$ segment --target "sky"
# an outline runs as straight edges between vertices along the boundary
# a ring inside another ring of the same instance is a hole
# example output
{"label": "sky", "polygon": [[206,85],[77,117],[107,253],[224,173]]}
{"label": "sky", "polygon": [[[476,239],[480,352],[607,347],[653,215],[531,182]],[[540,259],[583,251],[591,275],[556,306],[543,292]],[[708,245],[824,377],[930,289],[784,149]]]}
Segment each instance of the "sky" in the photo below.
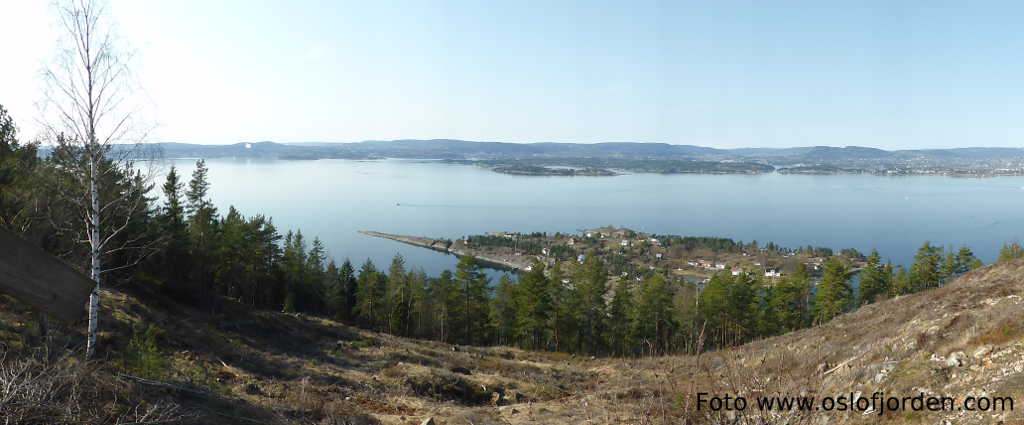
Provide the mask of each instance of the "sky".
{"label": "sky", "polygon": [[[661,1],[276,1],[112,0],[109,6],[118,33],[131,50],[136,99],[153,127],[150,140],[200,143],[350,141],[431,138],[519,142],[658,142],[718,147],[869,146],[889,149],[979,146],[1024,146],[1024,35],[1019,22],[1024,3],[991,1]],[[19,124],[24,139],[39,134],[40,69],[54,58],[58,33],[48,0],[0,0],[0,100]]]}

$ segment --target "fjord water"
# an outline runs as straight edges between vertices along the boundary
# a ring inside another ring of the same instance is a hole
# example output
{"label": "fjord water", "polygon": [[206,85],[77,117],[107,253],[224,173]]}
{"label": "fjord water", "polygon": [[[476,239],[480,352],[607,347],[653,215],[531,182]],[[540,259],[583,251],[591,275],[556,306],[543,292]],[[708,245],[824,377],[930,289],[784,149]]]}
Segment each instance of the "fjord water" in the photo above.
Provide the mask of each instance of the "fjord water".
{"label": "fjord water", "polygon": [[[909,264],[921,242],[970,246],[987,264],[995,259],[1000,245],[1024,236],[1024,177],[975,179],[933,176],[885,177],[866,175],[682,175],[630,174],[611,177],[543,177],[502,175],[476,166],[405,160],[356,161],[348,160],[290,161],[286,160],[209,159],[211,196],[223,215],[232,204],[246,216],[262,213],[271,216],[282,235],[287,229],[300,229],[309,240],[319,235],[334,259],[350,258],[357,267],[369,257],[380,268],[386,268],[395,253],[401,253],[409,266],[421,267],[432,276],[456,265],[456,257],[356,233],[361,230],[456,239],[461,236],[496,231],[533,232],[569,232],[607,225],[623,226],[647,232],[702,236],[721,236],[746,241],[773,242],[788,247],[812,245],[839,248],[853,247],[867,253],[872,247],[896,264]],[[171,160],[187,180],[194,168],[194,160]]]}

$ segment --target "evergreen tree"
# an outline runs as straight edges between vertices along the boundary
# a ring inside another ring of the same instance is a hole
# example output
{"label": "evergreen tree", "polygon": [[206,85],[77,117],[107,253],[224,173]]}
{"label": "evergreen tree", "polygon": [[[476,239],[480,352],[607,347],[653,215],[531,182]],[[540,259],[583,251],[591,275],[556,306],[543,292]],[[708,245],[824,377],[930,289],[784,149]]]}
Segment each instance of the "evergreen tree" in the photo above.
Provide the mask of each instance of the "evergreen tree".
{"label": "evergreen tree", "polygon": [[757,292],[756,281],[746,274],[742,273],[733,278],[729,294],[729,301],[728,308],[734,319],[732,322],[735,327],[733,331],[736,339],[734,345],[745,343],[755,336],[757,329]]}
{"label": "evergreen tree", "polygon": [[330,317],[336,319],[340,319],[342,315],[341,311],[344,307],[344,284],[341,278],[341,272],[335,261],[330,259],[324,273],[324,289],[326,297],[324,304],[326,314]]}
{"label": "evergreen tree", "polygon": [[962,274],[975,269],[982,267],[983,265],[982,261],[976,257],[970,248],[966,246],[962,246],[957,253],[957,260],[958,267],[956,270],[956,274]]}
{"label": "evergreen tree", "polygon": [[698,302],[700,315],[704,318],[706,324],[701,327],[708,330],[710,344],[716,347],[724,347],[736,343],[731,331],[736,328],[732,324],[734,318],[730,309],[729,295],[733,285],[733,278],[725,273],[716,273],[700,293]]}
{"label": "evergreen tree", "polygon": [[383,296],[383,290],[379,285],[378,272],[371,260],[367,259],[360,269],[358,274],[357,283],[357,301],[354,310],[354,312],[359,322],[364,326],[370,329],[378,329],[378,322],[379,310],[381,310],[380,301]]}
{"label": "evergreen tree", "polygon": [[165,183],[161,186],[164,197],[164,205],[161,210],[161,219],[163,226],[163,230],[175,240],[174,236],[180,236],[182,239],[186,229],[185,216],[185,210],[182,200],[184,185],[180,180],[176,167],[172,166],[165,179]]}
{"label": "evergreen tree", "polygon": [[929,242],[925,242],[919,249],[915,257],[915,262],[911,265],[910,274],[911,287],[914,292],[937,287],[941,283],[942,277],[941,268],[942,256],[941,257],[942,247],[931,246]]}
{"label": "evergreen tree", "polygon": [[677,324],[673,321],[673,295],[664,277],[659,273],[644,280],[639,288],[635,311],[635,329],[637,341],[641,343],[642,347],[652,355],[665,353],[670,348],[669,344],[671,340]]}
{"label": "evergreen tree", "polygon": [[404,259],[399,253],[393,257],[388,273],[386,307],[388,314],[388,331],[393,334],[406,336],[409,328],[411,312],[410,306],[412,295],[410,277],[406,272]]}
{"label": "evergreen tree", "polygon": [[492,301],[491,313],[492,315],[491,320],[492,326],[496,340],[496,344],[501,345],[513,345],[518,338],[516,318],[516,303],[520,298],[518,292],[519,287],[513,283],[512,279],[508,274],[504,274],[500,279],[495,291],[495,295]]}
{"label": "evergreen tree", "polygon": [[189,256],[192,261],[192,270],[191,280],[199,284],[207,298],[213,287],[213,266],[216,262],[215,253],[215,240],[217,236],[217,213],[207,195],[210,185],[207,179],[207,169],[204,161],[200,159],[196,164],[196,168],[189,183],[189,188],[185,195],[187,200],[186,209],[189,215],[189,224],[188,228],[189,240]]}
{"label": "evergreen tree", "polygon": [[191,179],[188,185],[188,191],[186,192],[187,210],[189,217],[194,216],[204,209],[212,209],[212,203],[208,197],[208,193],[210,186],[208,178],[208,169],[205,164],[205,160],[199,159],[196,163],[196,169],[193,171]]}
{"label": "evergreen tree", "polygon": [[431,324],[430,322],[432,317],[430,301],[428,297],[429,291],[429,278],[425,272],[420,268],[416,268],[408,273],[408,277],[411,295],[407,300],[407,308],[410,312],[410,318],[406,328],[406,334],[418,338],[430,337]]}
{"label": "evergreen tree", "polygon": [[876,250],[872,250],[863,269],[860,273],[860,284],[859,288],[861,305],[873,303],[881,297],[884,297],[891,292],[891,284],[890,275],[885,266],[881,264],[880,254]]}
{"label": "evergreen tree", "polygon": [[552,316],[548,327],[551,331],[550,342],[544,345],[560,351],[571,351],[578,347],[578,339],[580,324],[579,313],[582,309],[582,302],[575,285],[571,282],[565,284],[566,278],[557,262],[549,268],[549,279],[551,291]]}
{"label": "evergreen tree", "polygon": [[850,284],[851,273],[849,267],[837,256],[831,256],[824,264],[823,278],[819,284],[814,304],[814,322],[818,324],[824,323],[848,310],[852,302],[852,290]]}
{"label": "evergreen tree", "polygon": [[[350,260],[346,258],[341,267],[336,271],[334,280],[328,298],[329,310],[334,318],[341,320],[350,322],[353,318],[352,311],[355,307],[356,301],[357,286],[354,269]],[[334,265],[333,260],[331,265]]]}
{"label": "evergreen tree", "polygon": [[38,185],[30,178],[39,163],[36,144],[21,144],[18,139],[15,122],[4,107],[0,104],[0,229],[7,229],[16,233],[23,233],[27,231],[34,218],[29,208],[27,208],[28,200]]}
{"label": "evergreen tree", "polygon": [[893,279],[893,291],[894,295],[904,295],[912,293],[913,289],[909,274],[907,272],[902,266],[898,268],[894,278]]}
{"label": "evergreen tree", "polygon": [[778,331],[783,333],[798,330],[807,326],[810,312],[810,299],[813,285],[805,264],[800,264],[795,272],[787,275],[774,287],[769,297],[769,301],[776,317]]}
{"label": "evergreen tree", "polygon": [[608,285],[607,272],[602,261],[592,255],[577,270],[573,278],[574,289],[580,301],[578,316],[581,320],[579,331],[578,352],[597,354],[605,348],[603,337],[606,333],[607,317],[607,306],[604,298],[608,291]]}
{"label": "evergreen tree", "polygon": [[428,297],[433,307],[433,315],[435,324],[433,333],[435,339],[445,342],[452,342],[454,337],[453,323],[457,323],[459,306],[461,305],[457,283],[450,270],[444,270],[438,278],[431,280],[429,284]]}
{"label": "evergreen tree", "polygon": [[1012,243],[1007,243],[1000,249],[997,262],[1004,262],[1022,258],[1024,258],[1024,247],[1018,242],[1010,242]]}
{"label": "evergreen tree", "polygon": [[775,304],[771,302],[775,288],[767,284],[759,277],[755,277],[753,286],[755,289],[755,294],[751,308],[756,310],[754,337],[762,338],[778,334],[781,329],[779,325],[778,313],[775,308]]}
{"label": "evergreen tree", "polygon": [[169,291],[180,296],[187,294],[194,288],[187,287],[188,253],[188,232],[182,199],[184,185],[180,180],[177,170],[172,166],[166,177],[165,182],[162,186],[164,205],[159,211],[158,220],[160,230],[165,238],[164,249],[151,259],[148,269],[153,274],[166,276]]}
{"label": "evergreen tree", "polygon": [[619,281],[614,290],[614,294],[609,307],[609,324],[606,337],[612,354],[621,356],[631,354],[635,345],[633,339],[636,334],[634,327],[636,316],[633,285],[626,279]]}
{"label": "evergreen tree", "polygon": [[481,343],[490,317],[489,310],[489,280],[481,270],[478,262],[474,256],[462,256],[457,266],[455,277],[459,286],[460,303],[456,317],[457,328],[461,333],[459,340],[464,344],[472,345],[477,343]]}
{"label": "evergreen tree", "polygon": [[214,257],[218,259],[212,266],[215,284],[218,292],[232,298],[240,298],[243,287],[248,286],[249,280],[253,278],[248,262],[251,256],[247,254],[248,247],[246,238],[247,228],[245,220],[233,206],[229,208],[228,213],[219,224],[219,230],[213,245]]}
{"label": "evergreen tree", "polygon": [[517,321],[518,327],[524,335],[526,347],[533,349],[542,349],[546,341],[548,327],[551,319],[552,305],[551,282],[545,274],[545,268],[541,263],[535,262],[532,269],[520,278],[517,305]]}

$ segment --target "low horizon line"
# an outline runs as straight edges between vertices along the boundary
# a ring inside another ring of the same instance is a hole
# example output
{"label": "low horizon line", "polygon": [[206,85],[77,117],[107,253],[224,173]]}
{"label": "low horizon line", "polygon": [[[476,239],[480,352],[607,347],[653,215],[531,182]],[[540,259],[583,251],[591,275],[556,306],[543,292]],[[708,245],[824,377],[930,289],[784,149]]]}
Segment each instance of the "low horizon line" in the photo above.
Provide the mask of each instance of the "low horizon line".
{"label": "low horizon line", "polygon": [[307,141],[285,142],[271,140],[245,141],[222,143],[208,143],[173,141],[152,141],[146,143],[175,143],[208,146],[228,146],[249,143],[271,143],[285,145],[296,145],[316,143],[323,144],[357,144],[370,142],[439,141],[449,141],[473,143],[494,143],[524,145],[545,144],[592,145],[613,144],[649,144],[706,148],[720,150],[765,149],[778,150],[821,147],[832,148],[863,148],[887,151],[915,151],[938,150],[971,149],[1024,149],[1024,145],[1020,146],[986,146],[982,145],[949,147],[901,148],[884,148],[865,145],[828,145],[822,144],[779,147],[759,146],[731,147],[717,147],[710,145],[688,144],[680,144],[665,142],[624,141],[618,142],[580,142],[546,141],[515,142],[503,141],[477,140],[442,138],[403,138],[399,139],[370,139],[355,141]]}

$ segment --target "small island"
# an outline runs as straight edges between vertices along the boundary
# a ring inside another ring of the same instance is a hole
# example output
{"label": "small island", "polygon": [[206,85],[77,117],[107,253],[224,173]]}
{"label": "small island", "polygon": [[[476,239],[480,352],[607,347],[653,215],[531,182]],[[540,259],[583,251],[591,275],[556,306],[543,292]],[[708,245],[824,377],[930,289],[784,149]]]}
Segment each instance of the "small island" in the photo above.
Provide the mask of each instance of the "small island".
{"label": "small island", "polygon": [[532,165],[513,164],[494,167],[492,170],[499,173],[512,175],[535,176],[614,176],[618,174],[607,169],[590,167],[581,168],[559,167],[552,167]]}

